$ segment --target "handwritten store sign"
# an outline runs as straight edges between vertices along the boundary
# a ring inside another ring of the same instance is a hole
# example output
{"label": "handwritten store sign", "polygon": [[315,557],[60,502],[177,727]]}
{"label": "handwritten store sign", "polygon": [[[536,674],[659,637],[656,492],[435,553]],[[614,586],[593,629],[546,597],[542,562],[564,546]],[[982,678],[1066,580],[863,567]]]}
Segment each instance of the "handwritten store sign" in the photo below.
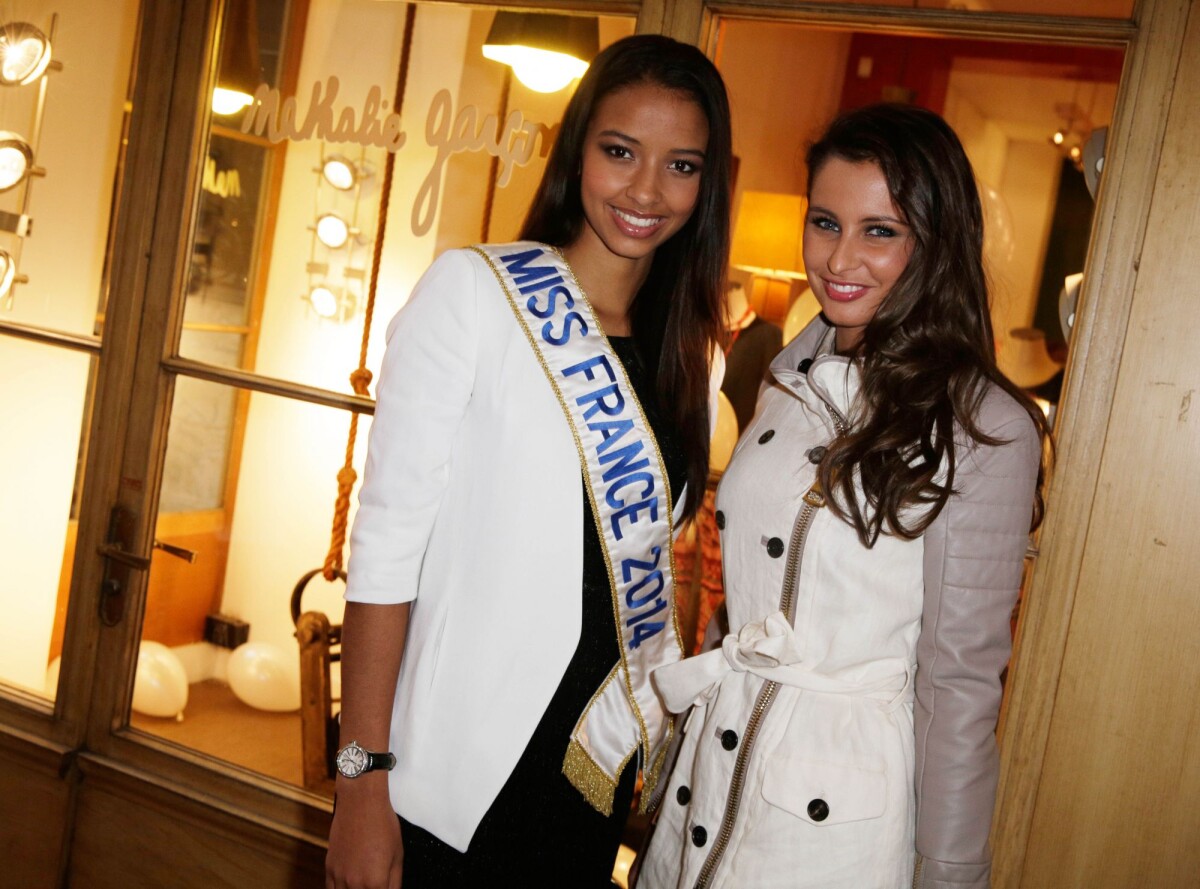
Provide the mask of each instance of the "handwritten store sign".
{"label": "handwritten store sign", "polygon": [[[427,234],[436,213],[445,163],[454,153],[485,151],[500,161],[496,187],[507,186],[514,167],[529,164],[536,151],[545,158],[560,128],[526,120],[520,109],[509,112],[502,126],[494,113],[482,117],[474,105],[463,106],[455,115],[450,90],[441,88],[432,98],[425,122],[425,142],[438,153],[417,194],[411,214],[411,225],[414,236]],[[241,123],[241,132],[267,138],[272,143],[318,139],[331,143],[350,143],[398,152],[408,141],[398,114],[390,110],[379,86],[371,86],[359,110],[351,106],[335,107],[340,85],[336,75],[313,84],[306,111],[301,115],[296,97],[282,98],[279,91],[261,83]]]}

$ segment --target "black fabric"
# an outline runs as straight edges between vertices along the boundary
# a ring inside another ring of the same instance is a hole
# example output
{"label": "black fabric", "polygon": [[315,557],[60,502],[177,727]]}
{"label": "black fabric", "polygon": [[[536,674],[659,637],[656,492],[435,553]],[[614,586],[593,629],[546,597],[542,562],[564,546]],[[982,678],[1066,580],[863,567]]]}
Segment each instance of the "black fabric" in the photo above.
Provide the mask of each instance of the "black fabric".
{"label": "black fabric", "polygon": [[[577,649],[522,757],[478,828],[466,853],[461,853],[415,825],[401,819],[404,850],[404,889],[471,889],[488,886],[557,886],[587,889],[610,886],[612,868],[633,797],[637,764],[635,756],[621,777],[611,817],[596,812],[561,773],[570,734],[582,712],[619,657],[610,584],[599,537],[585,491],[585,508],[582,585],[582,631]],[[673,495],[678,495],[686,473],[685,457],[676,433],[657,405],[653,374],[639,358],[632,338],[610,337],[615,353],[624,366],[662,452]]]}
{"label": "black fabric", "polygon": [[779,327],[756,316],[747,327],[739,332],[726,356],[726,370],[721,389],[733,406],[738,423],[739,432],[746,428],[753,416],[760,386],[766,377],[771,362],[782,348],[782,332]]}

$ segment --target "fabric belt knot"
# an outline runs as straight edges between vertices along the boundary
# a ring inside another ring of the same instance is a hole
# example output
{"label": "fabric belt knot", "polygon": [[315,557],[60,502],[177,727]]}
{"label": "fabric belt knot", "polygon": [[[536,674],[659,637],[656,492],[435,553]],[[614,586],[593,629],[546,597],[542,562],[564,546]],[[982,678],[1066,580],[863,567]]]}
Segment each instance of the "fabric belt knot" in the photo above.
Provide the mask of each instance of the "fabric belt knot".
{"label": "fabric belt knot", "polygon": [[868,699],[888,713],[912,701],[915,666],[898,658],[888,658],[829,671],[820,671],[804,663],[794,629],[780,611],[759,622],[745,624],[737,635],[726,635],[720,648],[654,670],[653,680],[669,711],[680,714],[693,705],[709,702],[716,696],[723,681],[732,673],[749,673],[764,679],[813,693],[843,695]]}

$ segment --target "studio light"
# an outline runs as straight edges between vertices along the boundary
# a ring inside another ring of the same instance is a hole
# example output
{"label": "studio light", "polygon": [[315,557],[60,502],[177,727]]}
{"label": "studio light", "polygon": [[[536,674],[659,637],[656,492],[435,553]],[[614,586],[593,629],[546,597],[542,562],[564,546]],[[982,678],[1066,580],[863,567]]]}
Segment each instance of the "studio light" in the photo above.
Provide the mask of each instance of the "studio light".
{"label": "studio light", "polygon": [[0,26],[0,84],[7,86],[27,85],[42,76],[51,61],[52,52],[50,42],[44,33],[34,25],[24,22],[13,22]]}
{"label": "studio light", "polygon": [[318,285],[311,289],[308,296],[309,301],[316,314],[323,318],[332,318],[338,313],[340,300],[333,290],[324,285]]}
{"label": "studio light", "polygon": [[598,49],[598,20],[594,18],[559,15],[499,11],[496,15],[482,49],[485,58],[511,66],[516,77],[530,89],[545,93],[561,90],[584,73]]}
{"label": "studio light", "polygon": [[26,140],[18,134],[6,131],[0,131],[0,192],[7,191],[22,182],[30,172],[33,164],[32,149]]}
{"label": "studio light", "polygon": [[331,155],[323,161],[321,171],[324,178],[332,187],[342,191],[350,190],[362,177],[360,170],[353,162],[341,155]]}
{"label": "studio light", "polygon": [[349,239],[350,229],[346,221],[334,213],[326,213],[318,218],[316,224],[316,234],[321,243],[332,249],[337,249],[345,245]]}

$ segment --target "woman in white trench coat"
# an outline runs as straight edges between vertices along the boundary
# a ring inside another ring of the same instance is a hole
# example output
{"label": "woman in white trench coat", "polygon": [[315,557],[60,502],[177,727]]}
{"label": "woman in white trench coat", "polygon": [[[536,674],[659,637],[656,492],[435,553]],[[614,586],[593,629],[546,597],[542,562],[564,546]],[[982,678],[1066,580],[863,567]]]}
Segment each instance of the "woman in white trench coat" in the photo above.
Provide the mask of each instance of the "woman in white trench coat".
{"label": "woman in white trench coat", "polygon": [[987,843],[998,768],[994,736],[1002,671],[1010,653],[1009,622],[1031,523],[1039,516],[1044,419],[1029,399],[996,370],[982,263],[982,220],[972,171],[956,136],[937,115],[916,108],[882,105],[845,113],[809,151],[809,201],[804,250],[808,279],[824,312],[775,359],[753,422],[743,435],[718,492],[716,520],[721,533],[730,633],[706,654],[655,671],[656,684],[670,710],[687,713],[684,739],[641,870],[638,888],[689,887],[864,889],[987,889],[991,864]]}

